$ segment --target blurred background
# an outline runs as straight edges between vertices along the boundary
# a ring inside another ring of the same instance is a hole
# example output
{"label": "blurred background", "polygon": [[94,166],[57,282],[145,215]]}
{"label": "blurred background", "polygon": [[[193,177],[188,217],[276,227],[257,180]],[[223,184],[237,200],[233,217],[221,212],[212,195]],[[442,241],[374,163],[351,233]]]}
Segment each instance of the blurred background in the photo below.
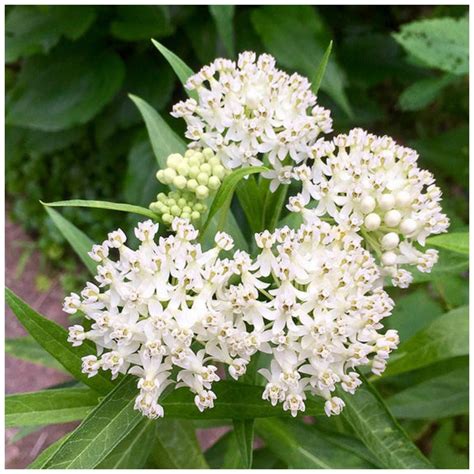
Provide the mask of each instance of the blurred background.
{"label": "blurred background", "polygon": [[[334,130],[342,133],[357,125],[375,133],[392,135],[398,142],[419,150],[421,167],[431,169],[444,193],[443,206],[452,221],[450,231],[466,230],[468,221],[468,102],[467,6],[210,6],[6,6],[6,209],[6,280],[9,287],[41,313],[66,324],[61,308],[64,293],[78,289],[86,276],[64,239],[60,236],[39,202],[78,198],[117,201],[147,206],[157,194],[156,164],[142,120],[126,94],[137,94],[158,109],[171,126],[182,134],[184,124],[168,116],[172,105],[185,95],[173,71],[149,41],[154,37],[184,60],[195,71],[218,56],[235,58],[238,51],[249,50],[274,54],[280,67],[312,77],[331,38],[334,42],[331,58],[319,95],[319,103],[333,111]],[[435,278],[428,284],[419,284],[397,296],[397,308],[391,325],[401,329],[402,341],[443,312],[468,303],[467,261],[456,263],[448,277]],[[455,416],[438,419],[400,418],[406,430],[438,468],[468,467],[468,398]],[[35,355],[15,352],[15,340],[25,334],[9,312],[6,319],[7,348],[6,392],[32,391],[67,379],[53,367],[46,368],[30,364]],[[45,447],[67,430],[62,426],[39,430],[8,430],[7,467],[24,467]],[[119,226],[128,230],[135,221],[124,214],[89,209],[65,208],[60,212],[96,241],[102,241],[107,232]],[[460,390],[468,393],[467,356],[455,359],[461,373]],[[201,440],[207,447],[219,432],[202,431]],[[394,379],[393,386],[409,382]],[[415,304],[417,321],[411,318]]]}

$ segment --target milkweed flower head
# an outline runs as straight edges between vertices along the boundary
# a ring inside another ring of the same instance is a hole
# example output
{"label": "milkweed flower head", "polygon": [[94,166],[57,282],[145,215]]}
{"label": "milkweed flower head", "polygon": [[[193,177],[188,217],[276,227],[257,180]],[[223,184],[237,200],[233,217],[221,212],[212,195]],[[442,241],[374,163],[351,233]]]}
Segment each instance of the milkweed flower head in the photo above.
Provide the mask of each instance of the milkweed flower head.
{"label": "milkweed flower head", "polygon": [[295,73],[290,75],[276,68],[275,59],[266,53],[258,56],[253,52],[244,52],[239,55],[237,62],[219,58],[188,79],[186,89],[197,92],[198,100],[191,98],[176,104],[173,108],[172,116],[184,118],[187,124],[186,137],[199,147],[210,147],[228,170],[244,166],[258,166],[263,164],[263,154],[267,156],[269,171],[266,177],[272,179],[272,191],[281,183],[289,183],[289,173],[294,165],[306,161],[309,151],[321,133],[329,133],[332,129],[331,113],[317,104],[316,96],[310,91],[311,84],[307,79]]}
{"label": "milkweed flower head", "polygon": [[169,386],[186,387],[195,394],[194,402],[199,410],[212,408],[217,402],[212,383],[219,380],[217,364],[225,364],[230,377],[237,379],[244,374],[252,356],[258,352],[271,353],[272,361],[270,367],[261,371],[269,383],[262,390],[262,397],[274,405],[279,402],[295,416],[304,409],[307,392],[324,397],[327,416],[339,413],[343,407],[343,401],[331,395],[337,384],[352,394],[360,382],[354,367],[368,364],[376,375],[383,371],[389,354],[398,344],[397,331],[390,330],[381,335],[381,320],[390,314],[392,302],[382,288],[377,286],[378,270],[371,255],[360,246],[361,239],[358,235],[320,221],[292,230],[285,228],[256,235],[256,242],[261,251],[254,260],[243,250],[236,250],[231,258],[222,258],[221,251],[229,252],[234,245],[230,236],[221,232],[216,234],[214,247],[204,252],[197,241],[198,231],[186,220],[175,218],[172,223],[173,234],[154,240],[159,226],[151,221],[139,223],[134,233],[141,243],[137,250],[127,247],[125,234],[120,230],[111,232],[103,244],[94,246],[90,255],[98,263],[95,283],[88,283],[80,295],[72,294],[65,299],[64,310],[71,314],[81,311],[89,322],[90,330],[76,324],[70,328],[68,341],[75,347],[88,340],[96,344],[97,352],[83,358],[82,371],[93,377],[101,370],[110,371],[113,378],[125,373],[136,374],[138,393],[134,407],[150,418],[162,417],[165,413],[159,399]]}
{"label": "milkweed flower head", "polygon": [[[395,286],[408,287],[413,277],[402,265],[415,265],[420,272],[430,272],[438,257],[437,251],[431,248],[423,252],[417,246],[424,247],[428,236],[446,232],[449,226],[449,220],[440,207],[441,191],[435,184],[433,175],[428,171],[420,169],[417,164],[418,156],[416,151],[399,145],[390,137],[370,134],[361,129],[353,129],[346,135],[339,135],[319,148],[320,162],[314,164],[312,168],[301,167],[294,170],[294,176],[302,182],[302,193],[290,199],[289,209],[303,214],[304,219],[309,222],[320,216],[329,215],[339,223],[353,228],[363,235],[369,247],[376,252],[384,275],[390,275]],[[315,207],[309,203],[316,201]]]}

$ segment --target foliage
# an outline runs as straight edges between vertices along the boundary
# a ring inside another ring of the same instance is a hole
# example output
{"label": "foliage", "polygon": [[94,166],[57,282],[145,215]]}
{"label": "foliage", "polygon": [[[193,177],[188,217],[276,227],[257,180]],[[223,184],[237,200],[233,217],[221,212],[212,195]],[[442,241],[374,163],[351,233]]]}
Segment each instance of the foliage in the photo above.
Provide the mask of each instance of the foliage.
{"label": "foliage", "polygon": [[[124,376],[113,382],[103,375],[87,378],[81,371],[81,357],[94,350],[83,346],[74,349],[66,342],[67,332],[8,290],[5,299],[30,336],[7,341],[7,354],[70,373],[78,383],[33,393],[9,395],[6,400],[6,426],[28,427],[81,419],[81,426],[42,452],[31,467],[60,468],[277,468],[454,468],[467,467],[468,401],[468,203],[467,15],[464,7],[350,7],[272,6],[256,7],[124,6],[15,6],[7,8],[6,29],[7,89],[6,178],[13,216],[32,232],[40,233],[40,246],[51,259],[63,260],[63,241],[67,241],[90,272],[96,267],[86,254],[92,241],[103,240],[105,232],[119,225],[128,231],[140,214],[155,217],[146,207],[161,189],[154,177],[169,153],[184,150],[178,125],[168,119],[170,98],[185,96],[178,82],[184,82],[194,68],[220,54],[231,57],[243,48],[271,52],[286,69],[301,71],[320,84],[319,101],[334,110],[335,130],[348,129],[355,124],[401,137],[420,152],[422,165],[432,170],[444,192],[443,205],[452,222],[449,234],[430,238],[430,244],[440,249],[441,261],[432,275],[418,274],[411,290],[389,289],[397,304],[389,325],[400,330],[401,344],[381,379],[365,381],[354,396],[341,393],[347,406],[340,417],[325,418],[320,401],[308,398],[305,411],[312,421],[291,418],[262,400],[258,376],[241,383],[226,380],[215,384],[219,402],[212,411],[198,412],[188,391],[176,390],[163,398],[167,418],[156,421],[145,420],[133,407],[137,380]],[[256,177],[257,168],[231,173],[211,204],[205,239],[224,227],[243,249],[249,244],[249,233],[290,221],[283,206],[287,188],[272,196]],[[202,454],[194,431],[207,423],[228,427],[232,430]],[[266,445],[253,450],[254,432]],[[140,114],[150,137],[148,142]]]}

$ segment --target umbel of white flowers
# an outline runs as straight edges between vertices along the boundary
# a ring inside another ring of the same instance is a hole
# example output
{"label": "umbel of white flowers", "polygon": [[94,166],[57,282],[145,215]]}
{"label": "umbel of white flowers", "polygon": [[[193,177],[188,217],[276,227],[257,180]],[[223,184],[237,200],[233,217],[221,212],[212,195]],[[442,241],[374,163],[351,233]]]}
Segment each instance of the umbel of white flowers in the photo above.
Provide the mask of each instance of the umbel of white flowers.
{"label": "umbel of white flowers", "polygon": [[[196,241],[199,232],[185,220],[176,217],[171,224],[175,234],[154,240],[159,225],[149,221],[139,223],[134,233],[141,242],[137,251],[127,247],[125,234],[120,230],[111,233],[103,244],[94,246],[90,255],[98,264],[96,282],[87,284],[80,296],[74,293],[65,299],[64,311],[73,314],[80,310],[91,323],[90,331],[78,325],[70,327],[68,341],[77,346],[87,339],[95,343],[98,352],[83,358],[83,371],[92,377],[100,370],[110,371],[113,377],[125,372],[136,375],[139,392],[134,407],[150,418],[164,416],[159,396],[171,384],[188,387],[195,395],[195,404],[200,411],[213,407],[216,396],[212,390],[212,383],[219,380],[216,363],[224,363],[230,376],[237,379],[244,374],[251,357],[257,352],[271,353],[271,366],[260,371],[268,382],[261,395],[274,405],[279,402],[294,416],[305,409],[305,400],[308,392],[324,398],[326,415],[339,414],[345,403],[331,394],[338,384],[347,392],[354,393],[360,382],[355,367],[368,365],[375,375],[384,370],[389,353],[398,345],[398,333],[392,329],[381,335],[381,320],[390,315],[393,303],[378,283],[380,276],[378,268],[369,252],[361,247],[361,238],[355,233],[316,219],[296,230],[284,227],[272,233],[265,231],[255,236],[260,253],[254,260],[244,251],[236,250],[231,259],[220,258],[220,252],[232,250],[233,241],[226,233],[216,233],[214,248],[204,252]],[[176,378],[172,378],[172,368],[177,368]]]}

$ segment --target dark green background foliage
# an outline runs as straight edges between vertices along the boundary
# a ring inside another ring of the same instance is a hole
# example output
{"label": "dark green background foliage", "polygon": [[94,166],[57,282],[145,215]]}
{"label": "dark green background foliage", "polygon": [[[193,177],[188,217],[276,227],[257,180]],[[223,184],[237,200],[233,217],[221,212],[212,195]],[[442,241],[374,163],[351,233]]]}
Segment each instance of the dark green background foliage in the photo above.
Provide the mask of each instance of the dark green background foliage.
{"label": "dark green background foliage", "polygon": [[[97,199],[147,206],[159,190],[154,176],[157,166],[140,115],[126,94],[131,93],[148,101],[182,136],[183,124],[169,116],[171,105],[185,95],[170,66],[149,41],[154,37],[196,70],[218,56],[235,57],[238,52],[246,49],[273,54],[282,68],[312,77],[331,39],[334,46],[319,95],[319,102],[333,111],[334,130],[342,133],[357,125],[377,134],[387,134],[419,151],[421,167],[431,169],[444,193],[443,207],[452,221],[450,232],[468,230],[468,38],[467,7],[349,6],[251,6],[225,7],[189,6],[10,6],[6,12],[6,185],[11,215],[29,231],[39,236],[39,245],[46,257],[65,266],[73,258],[38,200]],[[467,467],[468,433],[467,255],[465,250],[441,251],[440,261],[432,275],[418,275],[410,291],[390,291],[397,304],[389,325],[400,330],[401,345],[383,378],[374,383],[398,421],[436,467]],[[365,386],[343,417],[318,417],[315,427],[286,419],[260,419],[255,426],[256,432],[269,446],[254,452],[253,467],[372,467],[389,455],[384,445],[364,438],[364,402],[369,401],[376,408],[376,396]],[[92,209],[66,208],[60,212],[98,242],[116,225],[129,230],[134,221],[125,214]],[[198,452],[193,465],[239,467],[238,443],[239,433],[237,429],[206,452],[206,461]],[[129,436],[143,449],[142,467],[148,452],[140,437],[149,439],[154,426],[139,420]],[[99,466],[118,466],[119,449]],[[156,432],[155,442],[163,454],[169,448]],[[146,461],[151,468],[160,466],[157,456]],[[211,426],[204,422],[190,421],[190,426]],[[372,447],[366,453],[361,442]],[[16,341],[9,345],[15,353]]]}

